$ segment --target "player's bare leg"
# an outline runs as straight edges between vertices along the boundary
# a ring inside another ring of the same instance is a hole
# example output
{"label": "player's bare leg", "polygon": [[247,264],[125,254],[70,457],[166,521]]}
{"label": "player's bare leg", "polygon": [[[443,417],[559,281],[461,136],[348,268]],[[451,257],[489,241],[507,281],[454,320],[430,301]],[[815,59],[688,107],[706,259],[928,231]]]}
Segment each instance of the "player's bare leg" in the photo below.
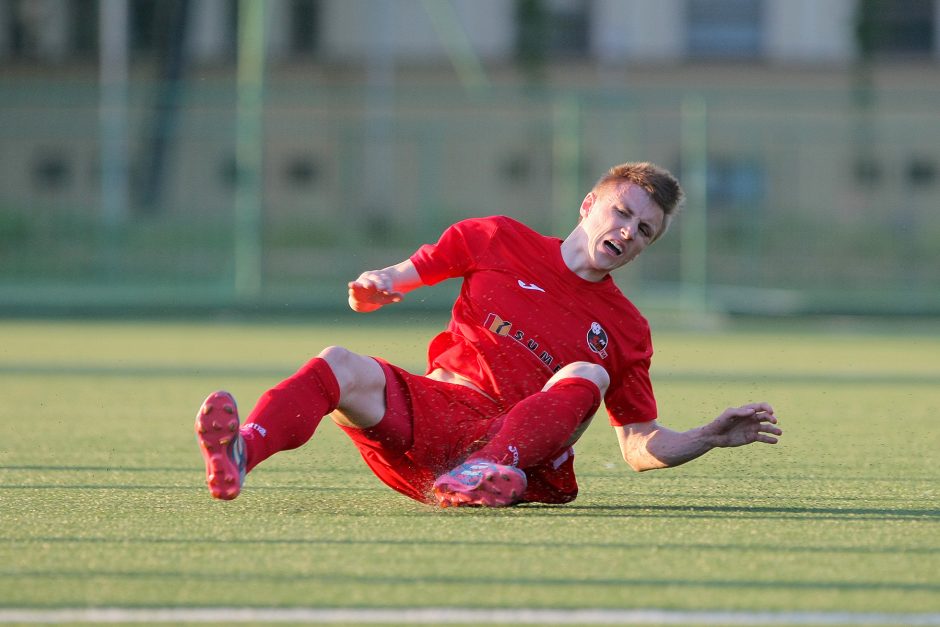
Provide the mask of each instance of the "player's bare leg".
{"label": "player's bare leg", "polygon": [[363,429],[374,427],[382,420],[386,410],[385,392],[386,380],[381,366],[372,358],[358,354],[338,346],[332,346],[321,352],[319,356],[329,364],[340,387],[340,400],[336,410],[332,412],[331,418],[339,426]]}

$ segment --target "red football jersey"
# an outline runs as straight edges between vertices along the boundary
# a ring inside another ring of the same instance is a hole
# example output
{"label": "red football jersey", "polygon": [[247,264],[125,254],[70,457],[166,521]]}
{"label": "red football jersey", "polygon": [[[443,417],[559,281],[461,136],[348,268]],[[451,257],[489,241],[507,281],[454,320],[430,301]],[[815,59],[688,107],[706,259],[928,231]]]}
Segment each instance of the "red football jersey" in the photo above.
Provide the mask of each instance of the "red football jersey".
{"label": "red football jersey", "polygon": [[545,236],[506,216],[463,220],[447,229],[436,244],[423,245],[411,258],[423,282],[428,286],[450,278],[463,277],[463,284],[446,330],[430,341],[428,372],[438,367],[463,375],[489,395],[510,406],[541,390],[554,371],[577,360],[603,365],[612,380],[604,400],[613,426],[652,420],[658,416],[649,373],[652,346],[648,322],[618,288],[610,276],[599,282],[585,281],[566,266],[560,251],[561,239]]}

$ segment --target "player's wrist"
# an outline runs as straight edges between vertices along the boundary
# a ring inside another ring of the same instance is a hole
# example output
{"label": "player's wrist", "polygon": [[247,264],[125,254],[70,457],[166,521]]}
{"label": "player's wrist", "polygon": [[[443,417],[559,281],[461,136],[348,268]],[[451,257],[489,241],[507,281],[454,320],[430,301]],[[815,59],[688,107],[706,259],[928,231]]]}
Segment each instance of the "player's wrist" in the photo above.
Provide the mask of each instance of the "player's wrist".
{"label": "player's wrist", "polygon": [[721,441],[717,434],[712,432],[708,425],[698,427],[694,428],[687,432],[690,438],[703,453],[722,446]]}

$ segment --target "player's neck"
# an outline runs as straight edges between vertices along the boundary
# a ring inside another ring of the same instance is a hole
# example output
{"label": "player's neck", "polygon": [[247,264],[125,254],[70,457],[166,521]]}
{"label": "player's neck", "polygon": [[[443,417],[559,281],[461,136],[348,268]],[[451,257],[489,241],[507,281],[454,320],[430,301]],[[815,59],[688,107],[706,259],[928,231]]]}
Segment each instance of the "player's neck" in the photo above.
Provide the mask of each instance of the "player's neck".
{"label": "player's neck", "polygon": [[561,254],[563,261],[570,271],[586,281],[597,283],[609,276],[607,272],[596,269],[592,266],[584,241],[584,232],[576,228],[561,244]]}

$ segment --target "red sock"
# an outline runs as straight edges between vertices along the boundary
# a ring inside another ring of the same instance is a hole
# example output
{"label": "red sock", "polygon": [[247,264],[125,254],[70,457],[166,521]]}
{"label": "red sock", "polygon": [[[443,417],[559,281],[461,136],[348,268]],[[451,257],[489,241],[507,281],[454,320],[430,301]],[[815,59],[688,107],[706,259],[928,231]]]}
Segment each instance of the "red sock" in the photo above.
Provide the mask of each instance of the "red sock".
{"label": "red sock", "polygon": [[308,362],[293,375],[262,395],[240,431],[245,441],[247,456],[247,467],[249,471],[263,460],[280,451],[297,448],[308,441],[323,417],[334,410],[339,403],[340,391],[339,385],[328,363],[321,358],[314,358]]}
{"label": "red sock", "polygon": [[525,468],[537,465],[566,445],[579,427],[597,411],[601,400],[599,388],[591,381],[581,378],[567,378],[557,383],[546,391],[539,392],[524,399],[507,412],[498,431],[485,446],[471,455],[471,459],[482,459],[497,463]]}

